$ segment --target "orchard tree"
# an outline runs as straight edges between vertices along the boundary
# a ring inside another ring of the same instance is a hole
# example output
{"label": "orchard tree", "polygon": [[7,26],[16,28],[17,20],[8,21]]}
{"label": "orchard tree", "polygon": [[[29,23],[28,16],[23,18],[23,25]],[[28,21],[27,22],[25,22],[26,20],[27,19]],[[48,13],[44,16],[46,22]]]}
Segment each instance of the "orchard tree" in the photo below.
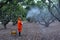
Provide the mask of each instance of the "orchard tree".
{"label": "orchard tree", "polygon": [[1,14],[0,18],[2,19],[0,19],[2,23],[3,24],[5,29],[6,29],[6,23],[7,25],[10,21],[11,19],[14,25],[15,23],[16,25],[17,19],[17,18],[20,14],[21,15],[23,19],[26,15],[26,11],[21,4],[21,1],[17,0],[2,0],[0,3],[0,16]]}
{"label": "orchard tree", "polygon": [[[48,4],[47,7],[49,10],[49,11],[53,17],[54,16],[60,23],[60,15],[59,17],[60,13],[59,2],[59,0],[48,0],[48,3],[45,2],[47,1],[43,2],[45,1],[41,1],[45,4]],[[57,13],[52,13],[54,12],[52,11],[57,11]],[[56,2],[58,2],[58,5],[56,5]],[[55,1],[55,2],[54,3],[54,1]],[[53,10],[53,9],[54,9],[55,10]]]}

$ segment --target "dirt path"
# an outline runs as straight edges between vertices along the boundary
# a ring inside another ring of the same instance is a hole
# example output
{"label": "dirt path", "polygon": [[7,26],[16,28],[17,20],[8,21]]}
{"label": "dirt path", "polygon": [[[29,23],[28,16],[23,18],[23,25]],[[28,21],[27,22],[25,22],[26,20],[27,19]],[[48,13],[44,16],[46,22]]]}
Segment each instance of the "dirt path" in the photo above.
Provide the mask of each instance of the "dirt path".
{"label": "dirt path", "polygon": [[45,27],[39,24],[33,23],[24,22],[23,25],[23,30],[21,35],[23,36],[20,37],[18,36],[18,31],[16,36],[14,36],[9,33],[13,30],[16,30],[17,32],[17,25],[13,26],[12,23],[7,24],[7,29],[3,29],[3,27],[4,26],[0,25],[1,26],[0,31],[0,40],[60,40],[60,23],[59,22],[53,23],[48,27]]}

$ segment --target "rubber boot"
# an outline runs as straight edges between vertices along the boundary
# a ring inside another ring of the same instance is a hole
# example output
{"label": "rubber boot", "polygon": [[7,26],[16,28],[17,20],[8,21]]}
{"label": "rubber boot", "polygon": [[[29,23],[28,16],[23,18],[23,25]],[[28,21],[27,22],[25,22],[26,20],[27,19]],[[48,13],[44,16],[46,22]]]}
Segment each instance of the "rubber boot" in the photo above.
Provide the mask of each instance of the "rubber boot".
{"label": "rubber boot", "polygon": [[19,32],[19,36],[21,36],[21,32]]}

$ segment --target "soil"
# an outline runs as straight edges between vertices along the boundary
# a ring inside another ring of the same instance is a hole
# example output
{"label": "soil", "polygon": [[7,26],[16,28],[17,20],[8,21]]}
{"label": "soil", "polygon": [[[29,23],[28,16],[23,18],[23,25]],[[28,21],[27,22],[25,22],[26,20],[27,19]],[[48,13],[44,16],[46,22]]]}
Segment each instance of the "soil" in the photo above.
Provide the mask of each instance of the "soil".
{"label": "soil", "polygon": [[[31,23],[24,21],[23,24],[23,29],[20,37],[19,34],[18,36],[17,24],[16,25],[12,25],[12,22],[9,22],[9,24],[7,24],[7,29],[4,29],[3,25],[0,24],[0,40],[60,40],[60,22],[55,22],[49,25],[49,27],[46,27],[37,23]],[[17,32],[17,34],[15,35],[11,35],[11,31],[14,30]]]}

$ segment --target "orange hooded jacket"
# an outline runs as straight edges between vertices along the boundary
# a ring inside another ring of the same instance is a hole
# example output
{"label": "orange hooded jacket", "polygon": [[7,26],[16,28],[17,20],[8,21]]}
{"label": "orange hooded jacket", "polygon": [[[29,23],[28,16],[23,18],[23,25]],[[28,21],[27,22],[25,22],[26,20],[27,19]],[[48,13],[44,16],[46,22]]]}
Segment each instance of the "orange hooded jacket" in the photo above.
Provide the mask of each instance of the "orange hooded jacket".
{"label": "orange hooded jacket", "polygon": [[22,32],[22,23],[21,19],[18,19],[18,24],[17,22],[18,28],[18,32]]}

